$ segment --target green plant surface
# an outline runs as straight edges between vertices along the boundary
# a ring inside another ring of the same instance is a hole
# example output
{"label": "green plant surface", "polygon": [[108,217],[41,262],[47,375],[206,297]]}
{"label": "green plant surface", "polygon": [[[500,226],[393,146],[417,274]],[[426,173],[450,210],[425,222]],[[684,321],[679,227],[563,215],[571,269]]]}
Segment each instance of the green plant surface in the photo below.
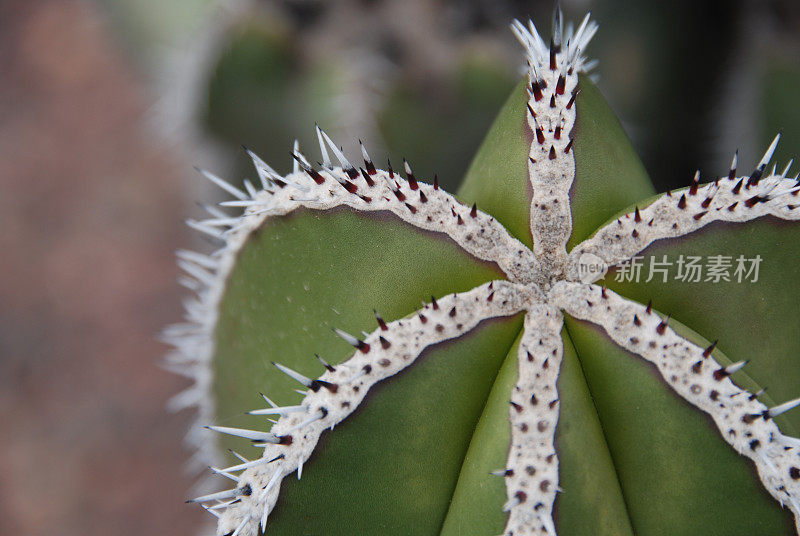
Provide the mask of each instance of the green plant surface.
{"label": "green plant surface", "polygon": [[[636,534],[658,535],[693,534],[720,535],[735,534],[741,531],[773,535],[792,534],[791,514],[781,509],[762,488],[746,459],[742,458],[722,440],[716,427],[705,415],[678,398],[653,372],[653,367],[617,346],[593,326],[574,319],[567,319],[567,329],[574,343],[612,455],[631,523]],[[709,342],[681,326],[677,321],[671,320],[671,327],[704,348]],[[724,355],[716,351],[715,358],[722,363],[731,363]],[[742,378],[737,375],[737,382],[743,386]]]}
{"label": "green plant surface", "polygon": [[[510,442],[509,404],[520,376],[517,351],[522,339],[522,315],[485,320],[474,331],[426,349],[415,365],[376,385],[356,412],[325,434],[303,470],[302,482],[287,478],[267,523],[268,535],[398,534],[431,535],[496,534],[505,530],[507,497],[503,479],[488,473],[506,468]],[[336,327],[357,335],[375,329],[374,307],[386,321],[411,318],[429,297],[463,292],[505,276],[496,265],[475,259],[442,233],[423,232],[387,212],[369,213],[342,207],[323,211],[298,210],[287,216],[271,217],[247,237],[226,280],[214,330],[213,383],[218,425],[247,428],[264,425],[245,412],[263,405],[255,394],[262,391],[280,405],[292,406],[304,399],[291,391],[298,385],[269,364],[272,359],[314,379],[323,368],[312,356],[316,353],[335,366],[353,356],[353,349],[329,332]],[[792,518],[762,486],[751,462],[736,453],[725,441],[710,418],[675,394],[653,366],[614,343],[602,329],[566,314],[561,336],[564,350],[558,385],[559,422],[555,438],[559,464],[559,487],[553,514],[560,535],[791,535]],[[765,219],[745,224],[712,224],[684,238],[656,241],[642,255],[761,255],[763,263],[758,283],[619,282],[613,269],[603,283],[623,296],[643,304],[653,298],[657,310],[672,314],[671,329],[703,349],[721,339],[712,356],[723,366],[747,358],[752,363],[734,377],[737,384],[756,394],[764,384],[772,389],[759,399],[771,407],[795,396],[800,374],[793,350],[800,342],[800,322],[792,297],[800,294],[793,267],[800,252],[793,246],[800,233],[791,223]],[[597,228],[650,203],[654,190],[621,125],[589,78],[581,76],[577,87],[575,128],[567,134],[574,139],[575,176],[569,197],[573,225],[567,248],[592,236]],[[512,91],[471,165],[458,195],[466,209],[474,203],[530,248],[533,240],[530,218],[532,194],[528,173],[528,155],[535,136],[528,124],[526,82]],[[259,454],[241,438],[224,438],[224,444],[252,458]],[[783,433],[800,429],[800,415],[776,416]],[[408,172],[406,207],[416,215],[414,177]],[[562,274],[556,273],[540,287],[547,291]],[[478,217],[452,208],[454,219]]]}
{"label": "green plant surface", "polygon": [[[565,354],[558,385],[561,396],[561,411],[556,439],[561,469],[561,487],[568,491],[558,497],[556,505],[557,524],[564,535],[633,535],[633,530],[629,521],[624,500],[602,428],[578,358],[568,337],[564,332]],[[516,344],[509,353],[495,381],[492,392],[470,443],[441,535],[454,536],[465,534],[494,534],[502,531],[505,519],[502,509],[505,491],[501,477],[487,478],[487,474],[505,466],[509,440],[507,399],[517,378]]]}
{"label": "green plant surface", "polygon": [[[374,218],[344,211],[336,213],[303,213],[269,221],[242,251],[221,308],[215,359],[219,423],[252,428],[259,418],[242,414],[263,404],[256,393],[265,392],[279,404],[294,405],[302,398],[291,390],[298,385],[269,365],[272,358],[314,378],[322,367],[312,356],[318,352],[333,365],[349,357],[353,350],[330,331],[334,326],[355,333],[375,326],[373,307],[390,320],[413,312],[423,299],[468,289],[501,276],[496,270],[463,254],[456,246],[434,235],[421,233],[391,218]],[[301,482],[288,485],[267,530],[274,533],[315,534],[376,533],[386,529],[395,534],[438,534],[470,437],[503,359],[520,328],[519,318],[488,321],[479,330],[427,352],[421,363],[370,393],[370,403],[324,439],[324,456],[307,464]],[[256,454],[246,441],[230,439],[225,444],[247,455]],[[281,271],[292,277],[271,277]]]}
{"label": "green plant surface", "polygon": [[[700,412],[689,407],[649,372],[649,366],[611,343],[605,335],[574,320],[566,323],[574,341],[607,437],[617,473],[624,469],[623,490],[636,534],[732,534],[746,526],[765,534],[783,534],[788,530],[787,517],[760,489],[746,462],[731,451]],[[800,318],[791,312],[792,294],[785,289],[796,288],[794,272],[779,267],[791,266],[798,253],[785,246],[799,232],[789,224],[758,221],[746,225],[715,224],[688,237],[654,244],[645,253],[660,259],[662,254],[708,255],[723,252],[727,255],[753,257],[758,253],[774,262],[773,269],[757,285],[717,284],[694,285],[678,282],[671,285],[614,283],[610,276],[606,283],[621,294],[647,304],[649,298],[676,318],[696,327],[710,339],[720,338],[722,348],[743,349],[735,354],[736,359],[754,359],[747,371],[763,385],[780,385],[781,401],[792,397],[800,380],[791,349],[800,343]],[[574,231],[571,244],[584,239],[619,210],[639,198],[644,206],[654,190],[618,122],[593,84],[582,78],[575,135],[576,175],[572,200]],[[528,141],[508,135],[517,130],[525,103],[524,91],[518,88],[485,141],[462,190],[468,200],[480,184],[488,199],[477,197],[482,204],[513,232],[527,233],[527,197],[519,204],[520,193],[528,186],[523,165]],[[710,484],[706,489],[689,492],[684,479],[664,488],[657,500],[652,497],[653,481],[668,482],[666,476],[683,474]],[[495,191],[483,170],[505,170],[515,165],[520,167],[503,175],[501,186]],[[749,297],[753,312],[746,330],[734,320],[747,307]],[[681,524],[664,523],[664,511],[674,512]],[[776,325],[786,337],[756,336],[770,331]],[[664,463],[660,479],[653,476],[652,463]],[[505,198],[518,200],[517,209],[502,204]],[[752,492],[755,498],[751,508],[743,508]],[[687,472],[687,462],[694,460],[694,465],[694,473]],[[639,416],[648,403],[647,419]],[[715,240],[706,238],[718,228]],[[561,426],[568,424],[566,417],[560,418]],[[659,428],[670,433],[652,434]],[[742,493],[734,498],[731,489]],[[570,392],[560,391],[564,399]],[[698,515],[706,511],[717,515]]]}

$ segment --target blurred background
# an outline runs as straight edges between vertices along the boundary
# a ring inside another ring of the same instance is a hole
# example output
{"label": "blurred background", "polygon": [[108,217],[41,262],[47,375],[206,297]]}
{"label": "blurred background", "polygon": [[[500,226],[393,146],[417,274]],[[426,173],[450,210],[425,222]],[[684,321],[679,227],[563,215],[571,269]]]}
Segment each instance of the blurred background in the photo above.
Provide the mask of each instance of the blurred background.
{"label": "blurred background", "polygon": [[[205,248],[201,239],[188,233],[181,221],[200,215],[196,201],[213,201],[218,194],[192,171],[197,164],[235,181],[254,176],[240,146],[251,147],[280,171],[290,168],[289,147],[296,137],[316,161],[315,120],[355,156],[356,138],[364,139],[375,161],[410,159],[417,176],[456,186],[498,109],[520,77],[521,49],[507,28],[511,18],[532,16],[546,36],[554,2],[501,0],[291,0],[226,2],[205,0],[1,0],[0,7],[0,421],[0,535],[88,535],[195,534],[210,522],[197,506],[183,504],[198,476],[184,469],[190,455],[181,444],[190,413],[168,414],[163,406],[185,383],[156,367],[166,348],[155,339],[160,327],[180,319],[181,307],[172,252],[178,247]],[[707,175],[725,173],[733,150],[740,147],[742,167],[753,165],[777,128],[785,133],[779,161],[800,150],[800,8],[793,0],[754,1],[561,0],[568,19],[576,20],[590,9],[601,26],[588,54],[600,59],[598,83],[633,140],[659,190],[686,185],[697,166]]]}

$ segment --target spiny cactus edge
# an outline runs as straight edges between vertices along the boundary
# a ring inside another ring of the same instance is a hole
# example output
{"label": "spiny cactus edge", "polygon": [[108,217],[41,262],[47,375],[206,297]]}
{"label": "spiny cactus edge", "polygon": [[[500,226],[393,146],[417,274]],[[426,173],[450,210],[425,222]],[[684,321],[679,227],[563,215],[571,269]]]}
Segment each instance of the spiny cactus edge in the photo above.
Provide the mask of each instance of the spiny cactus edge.
{"label": "spiny cactus edge", "polygon": [[[587,16],[575,32],[564,32],[561,17],[557,14],[549,48],[532,25],[512,24],[512,30],[526,48],[529,70],[527,121],[533,135],[527,172],[533,192],[530,213],[533,252],[513,237],[492,216],[465,205],[437,186],[418,181],[405,161],[403,179],[391,169],[378,170],[362,145],[364,168],[355,168],[325,133],[318,129],[323,163],[315,169],[295,146],[293,172],[283,177],[250,151],[262,185],[260,191],[245,181],[245,192],[204,171],[204,175],[237,199],[220,205],[245,208],[242,217],[231,217],[209,206],[213,218],[189,225],[224,242],[224,246],[211,256],[179,251],[179,263],[189,276],[182,282],[198,293],[198,299],[186,303],[188,322],[168,328],[164,337],[178,349],[169,362],[178,367],[188,364],[197,384],[174,399],[174,407],[198,405],[201,419],[209,424],[214,413],[209,397],[214,326],[224,284],[245,241],[267,218],[284,215],[300,208],[323,210],[343,206],[365,211],[388,211],[417,228],[443,233],[473,256],[497,264],[509,280],[489,282],[468,292],[433,299],[414,315],[388,323],[377,316],[379,328],[362,338],[336,331],[356,349],[351,359],[334,367],[325,363],[326,373],[314,380],[276,363],[277,367],[306,387],[303,403],[290,407],[271,406],[251,413],[279,416],[270,432],[211,426],[212,430],[247,438],[265,449],[261,458],[214,471],[237,481],[233,489],[193,499],[219,518],[218,534],[249,535],[265,530],[267,518],[276,502],[282,478],[297,470],[299,477],[322,432],[337,425],[358,407],[371,387],[413,363],[425,347],[467,333],[483,319],[525,312],[525,330],[518,349],[519,371],[509,410],[512,435],[507,467],[499,472],[506,480],[508,519],[504,535],[556,534],[551,512],[558,488],[558,459],[553,442],[560,407],[556,387],[562,351],[562,311],[600,326],[617,344],[655,364],[665,381],[688,402],[711,415],[725,440],[755,464],[764,486],[774,498],[793,512],[800,532],[800,441],[782,434],[771,418],[800,404],[800,399],[770,408],[729,379],[744,363],[722,366],[713,357],[714,345],[702,349],[671,330],[669,320],[594,283],[602,274],[588,278],[580,269],[588,263],[618,264],[636,255],[655,240],[688,234],[713,221],[745,222],[768,214],[788,221],[800,218],[799,205],[791,202],[800,190],[797,179],[766,169],[778,141],[777,136],[751,175],[738,177],[736,155],[729,174],[701,187],[698,174],[686,192],[662,195],[646,207],[613,221],[567,253],[572,224],[569,195],[576,165],[571,151],[578,75],[590,67],[582,53],[598,27]],[[201,457],[214,447],[199,439]],[[331,164],[329,150],[340,164]]]}

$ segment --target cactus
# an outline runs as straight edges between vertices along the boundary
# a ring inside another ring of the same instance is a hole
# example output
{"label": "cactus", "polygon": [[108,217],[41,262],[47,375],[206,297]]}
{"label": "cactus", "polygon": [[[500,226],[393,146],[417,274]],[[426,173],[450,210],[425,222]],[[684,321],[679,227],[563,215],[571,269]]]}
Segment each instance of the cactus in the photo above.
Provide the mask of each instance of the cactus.
{"label": "cactus", "polygon": [[[526,50],[528,74],[499,114],[456,197],[414,176],[410,163],[378,169],[362,143],[363,166],[354,164],[322,130],[317,129],[322,161],[316,166],[294,146],[292,172],[282,175],[249,150],[261,186],[234,186],[206,171],[204,175],[235,198],[208,209],[212,217],[189,225],[222,244],[212,255],[179,251],[184,284],[198,294],[186,303],[187,321],[167,328],[164,337],[177,347],[166,362],[196,382],[173,400],[173,407],[198,406],[199,422],[189,433],[198,460],[214,464],[211,471],[234,482],[232,488],[191,499],[218,518],[218,534],[561,534],[788,534],[800,528],[800,441],[792,436],[799,420],[786,414],[800,399],[774,404],[759,386],[769,380],[781,402],[799,378],[791,351],[798,338],[797,319],[780,302],[797,285],[791,272],[797,228],[776,221],[800,219],[797,178],[769,166],[778,141],[777,136],[751,174],[739,175],[736,155],[727,173],[704,184],[698,172],[685,189],[656,196],[624,133],[586,74],[593,64],[583,55],[598,26],[587,16],[575,30],[556,12],[549,47],[534,28],[515,21],[511,28]],[[683,251],[740,259],[763,256],[764,270],[759,281],[737,282],[752,271],[702,280],[700,286],[671,281],[653,285],[624,277],[644,252],[658,259]],[[217,431],[237,461],[222,469],[218,442]],[[231,217],[223,207],[243,208],[243,214]]]}

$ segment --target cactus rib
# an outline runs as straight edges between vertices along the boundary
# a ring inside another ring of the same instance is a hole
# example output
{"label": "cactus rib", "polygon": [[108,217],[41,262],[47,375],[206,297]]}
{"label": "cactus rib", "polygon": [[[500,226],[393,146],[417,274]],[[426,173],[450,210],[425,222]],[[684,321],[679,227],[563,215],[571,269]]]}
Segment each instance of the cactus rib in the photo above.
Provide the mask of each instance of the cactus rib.
{"label": "cactus rib", "polygon": [[651,204],[621,217],[598,230],[593,236],[573,248],[569,256],[568,279],[579,280],[578,269],[581,256],[585,254],[596,255],[610,267],[636,256],[654,241],[687,235],[714,221],[743,223],[763,216],[770,215],[785,220],[800,220],[800,201],[798,197],[800,186],[799,177],[787,178],[788,166],[779,174],[774,168],[767,176],[763,176],[763,171],[770,159],[779,139],[779,134],[774,139],[761,161],[750,176],[736,176],[736,156],[729,176],[719,178],[703,186],[699,186],[699,172],[688,189],[659,195]]}
{"label": "cactus rib", "polygon": [[556,386],[563,354],[563,342],[561,336],[563,317],[558,308],[548,304],[538,304],[528,309],[525,319],[523,335],[518,350],[518,362],[519,374],[511,399],[510,417],[511,427],[511,445],[508,456],[507,469],[504,473],[508,500],[504,508],[510,512],[505,533],[518,534],[522,527],[532,530],[541,530],[546,534],[555,534],[552,509],[558,487],[558,458],[554,444],[555,432],[558,419],[559,404]]}
{"label": "cactus rib", "polygon": [[[575,121],[578,74],[592,68],[582,53],[598,27],[587,15],[576,31],[564,29],[561,14],[556,12],[552,42],[548,48],[531,22],[528,27],[516,20],[511,28],[526,49],[529,68],[526,121],[531,130],[528,176],[533,192],[529,216],[535,249],[529,250],[490,215],[463,204],[437,186],[418,181],[408,163],[404,162],[405,179],[389,169],[378,170],[361,144],[364,167],[357,169],[323,131],[317,128],[323,163],[315,169],[295,144],[293,173],[281,176],[248,149],[261,181],[261,191],[247,183],[244,191],[207,172],[201,173],[236,199],[220,205],[244,208],[242,216],[233,218],[209,206],[210,220],[186,222],[192,227],[225,243],[211,256],[182,250],[178,254],[183,284],[199,295],[185,304],[187,321],[167,328],[162,337],[177,349],[167,357],[167,367],[195,378],[195,385],[173,398],[172,407],[199,406],[199,423],[213,422],[210,388],[214,333],[221,297],[237,256],[251,234],[270,217],[286,215],[298,209],[323,210],[344,206],[357,211],[389,211],[416,228],[444,233],[474,257],[496,263],[509,279],[484,284],[466,292],[433,299],[415,314],[387,323],[376,313],[378,328],[361,339],[336,329],[337,334],[355,349],[348,360],[333,367],[321,359],[326,371],[316,380],[275,364],[305,387],[302,404],[280,408],[265,397],[271,408],[251,411],[253,415],[278,414],[270,432],[214,426],[210,429],[247,438],[264,449],[262,457],[252,461],[235,454],[241,464],[213,471],[236,481],[236,488],[195,498],[218,519],[219,535],[252,536],[264,531],[284,477],[303,468],[324,430],[332,428],[355,411],[371,387],[412,364],[426,347],[467,333],[485,319],[527,312],[518,353],[518,377],[510,402],[511,444],[506,468],[500,473],[506,481],[508,519],[503,535],[556,534],[552,511],[560,477],[554,443],[559,407],[556,387],[563,350],[561,331],[564,312],[602,327],[617,344],[655,364],[668,384],[683,398],[712,416],[726,441],[740,453],[754,461],[766,489],[793,512],[800,532],[800,440],[783,435],[771,418],[798,405],[796,400],[768,409],[754,395],[736,386],[729,378],[745,364],[722,366],[712,356],[714,345],[704,349],[679,336],[650,306],[644,307],[596,285],[576,283],[580,256],[592,253],[610,266],[631,258],[655,240],[689,234],[711,221],[747,221],[767,214],[791,221],[800,216],[791,200],[800,190],[796,179],[786,179],[787,170],[763,174],[777,143],[777,137],[751,176],[736,178],[736,155],[729,175],[702,187],[697,175],[687,191],[666,195],[603,228],[567,254],[566,245],[573,229],[569,192],[576,171],[571,136]],[[207,464],[215,459],[216,447],[195,425],[187,438],[200,449],[194,459]],[[331,164],[331,152],[340,165]]]}
{"label": "cactus rib", "polygon": [[[573,317],[589,321],[603,328],[618,345],[654,364],[665,381],[683,398],[712,417],[722,436],[739,454],[747,457],[755,463],[760,478],[771,495],[782,505],[788,505],[794,514],[796,520],[800,519],[800,481],[799,476],[800,452],[795,439],[783,435],[772,418],[772,412],[752,394],[734,384],[730,377],[747,363],[741,362],[726,367],[717,362],[711,353],[680,336],[665,324],[663,319],[648,308],[595,285],[561,281],[550,290],[549,297],[555,304]],[[772,409],[780,412],[783,408],[778,406]]]}
{"label": "cactus rib", "polygon": [[[247,463],[222,470],[226,472],[244,470],[239,476],[237,489],[248,487],[254,491],[251,495],[239,497],[240,501],[227,507],[219,521],[219,534],[226,534],[248,520],[241,534],[257,534],[258,528],[264,530],[268,514],[277,502],[280,480],[301,467],[312,453],[323,431],[338,424],[357,408],[373,385],[412,364],[427,346],[462,335],[487,318],[512,315],[530,307],[537,298],[522,286],[506,281],[493,281],[465,293],[438,298],[436,307],[432,304],[426,305],[420,313],[388,323],[386,331],[380,327],[364,339],[369,348],[367,352],[356,349],[351,358],[314,380],[320,386],[315,390],[311,380],[307,382],[310,388],[302,403],[304,411],[294,411],[282,415],[269,432],[211,427],[223,433],[232,433],[258,441],[267,440],[256,445],[265,447],[261,459],[275,462]],[[207,497],[200,497],[196,502],[206,502]],[[381,344],[381,337],[390,344]]]}
{"label": "cactus rib", "polygon": [[[565,45],[555,44],[549,51],[531,22],[529,30],[517,20],[510,27],[527,51],[528,73],[527,123],[534,136],[528,155],[528,175],[533,194],[530,210],[530,224],[535,255],[551,274],[559,266],[563,266],[566,255],[566,245],[572,230],[569,193],[575,173],[575,163],[571,136],[576,117],[574,98],[578,83],[578,73],[585,71],[585,59],[581,54],[598,27],[587,15],[574,35],[564,34]],[[558,33],[563,20],[559,14],[553,32]]]}

